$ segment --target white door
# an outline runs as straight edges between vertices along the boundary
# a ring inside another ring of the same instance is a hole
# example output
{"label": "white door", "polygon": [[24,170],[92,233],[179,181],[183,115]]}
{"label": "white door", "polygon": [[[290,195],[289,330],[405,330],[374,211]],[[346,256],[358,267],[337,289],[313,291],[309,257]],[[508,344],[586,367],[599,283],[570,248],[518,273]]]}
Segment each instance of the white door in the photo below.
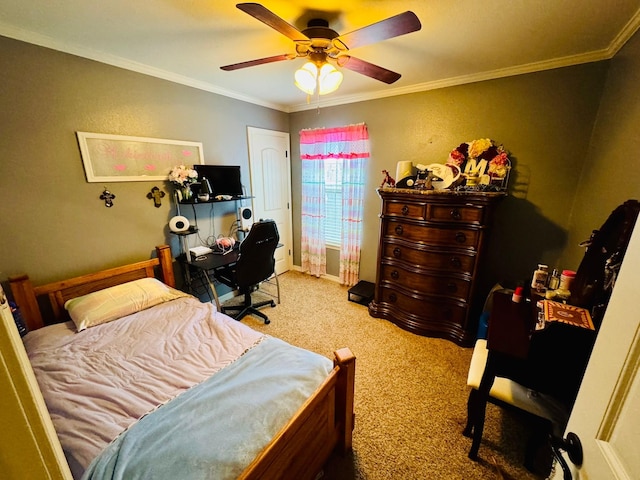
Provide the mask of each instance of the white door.
{"label": "white door", "polygon": [[251,189],[253,200],[254,219],[271,219],[275,220],[279,233],[282,247],[276,249],[276,271],[279,275],[290,269],[292,265],[292,244],[291,187],[291,170],[289,154],[290,140],[289,133],[266,130],[252,127],[248,127],[249,158]]}
{"label": "white door", "polygon": [[3,433],[0,439],[0,451],[2,451],[2,478],[44,478],[54,480],[71,480],[72,476],[37,382],[36,378],[15,324],[4,291],[0,285],[0,392],[0,422],[3,427]]}
{"label": "white door", "polygon": [[[636,226],[631,238],[619,276],[615,286],[574,408],[565,433],[572,432],[578,435],[585,453],[581,469],[573,466],[565,454],[574,479],[640,479],[640,455],[638,455],[640,442],[640,334],[640,310],[638,306],[638,297],[640,277],[640,226]],[[553,478],[562,479],[562,472],[559,464]]]}

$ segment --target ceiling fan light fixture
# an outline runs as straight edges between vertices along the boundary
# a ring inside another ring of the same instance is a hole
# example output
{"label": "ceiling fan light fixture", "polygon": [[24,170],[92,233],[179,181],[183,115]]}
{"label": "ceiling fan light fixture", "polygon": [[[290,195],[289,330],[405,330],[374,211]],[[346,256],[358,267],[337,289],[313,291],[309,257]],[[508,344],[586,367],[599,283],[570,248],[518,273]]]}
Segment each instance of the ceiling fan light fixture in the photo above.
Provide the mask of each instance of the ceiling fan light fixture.
{"label": "ceiling fan light fixture", "polygon": [[336,91],[342,82],[343,77],[342,73],[329,63],[325,63],[319,66],[312,62],[308,62],[295,72],[295,85],[301,90],[309,95],[313,95],[318,87],[318,95],[324,95]]}
{"label": "ceiling fan light fixture", "polygon": [[301,90],[309,95],[313,94],[316,88],[317,80],[317,74],[318,70],[316,65],[311,62],[306,62],[301,68],[296,71],[294,76],[295,80],[295,86]]}
{"label": "ceiling fan light fixture", "polygon": [[322,95],[326,94],[331,93],[337,90],[341,83],[343,78],[343,74],[339,71],[332,65],[326,62],[319,70],[319,94]]}

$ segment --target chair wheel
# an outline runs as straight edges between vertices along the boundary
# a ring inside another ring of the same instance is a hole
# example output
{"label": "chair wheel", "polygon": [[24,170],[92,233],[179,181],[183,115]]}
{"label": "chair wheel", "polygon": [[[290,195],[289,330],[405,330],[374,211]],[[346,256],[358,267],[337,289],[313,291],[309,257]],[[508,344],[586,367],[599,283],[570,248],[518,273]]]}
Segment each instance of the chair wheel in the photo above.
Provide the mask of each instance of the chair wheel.
{"label": "chair wheel", "polygon": [[264,322],[265,326],[267,324],[270,324],[270,320],[268,319],[267,318]]}
{"label": "chair wheel", "polygon": [[272,300],[270,305],[272,308],[276,306],[275,301]]}

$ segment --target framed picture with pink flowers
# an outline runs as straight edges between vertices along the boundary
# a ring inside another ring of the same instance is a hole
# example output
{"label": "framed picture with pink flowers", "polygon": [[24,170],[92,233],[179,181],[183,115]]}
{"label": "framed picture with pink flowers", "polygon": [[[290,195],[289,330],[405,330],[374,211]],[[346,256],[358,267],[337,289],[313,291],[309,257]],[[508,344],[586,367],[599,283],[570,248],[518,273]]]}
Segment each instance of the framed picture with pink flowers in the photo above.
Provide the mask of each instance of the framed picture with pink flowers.
{"label": "framed picture with pink flowers", "polygon": [[180,164],[204,164],[202,143],[198,142],[106,134],[82,132],[76,131],[87,182],[163,181],[169,179],[169,175],[173,167]]}

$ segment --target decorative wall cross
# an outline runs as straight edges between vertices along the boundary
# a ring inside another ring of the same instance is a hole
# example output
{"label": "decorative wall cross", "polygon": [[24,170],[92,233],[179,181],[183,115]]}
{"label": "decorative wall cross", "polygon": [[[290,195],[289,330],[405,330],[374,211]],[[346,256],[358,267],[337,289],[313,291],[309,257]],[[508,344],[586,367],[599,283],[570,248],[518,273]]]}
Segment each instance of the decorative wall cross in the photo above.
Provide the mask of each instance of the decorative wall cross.
{"label": "decorative wall cross", "polygon": [[154,206],[158,209],[161,205],[161,199],[165,196],[165,192],[160,190],[157,186],[154,186],[148,194],[147,192],[147,198],[149,199],[153,199],[154,201]]}
{"label": "decorative wall cross", "polygon": [[105,188],[100,197],[101,200],[104,200],[105,204],[105,206],[109,208],[113,206],[113,200],[117,197],[109,191]]}

